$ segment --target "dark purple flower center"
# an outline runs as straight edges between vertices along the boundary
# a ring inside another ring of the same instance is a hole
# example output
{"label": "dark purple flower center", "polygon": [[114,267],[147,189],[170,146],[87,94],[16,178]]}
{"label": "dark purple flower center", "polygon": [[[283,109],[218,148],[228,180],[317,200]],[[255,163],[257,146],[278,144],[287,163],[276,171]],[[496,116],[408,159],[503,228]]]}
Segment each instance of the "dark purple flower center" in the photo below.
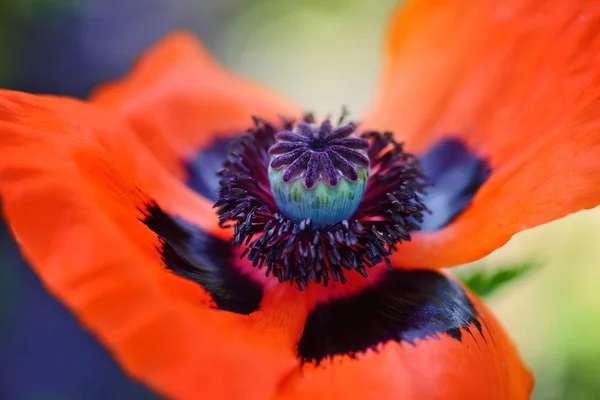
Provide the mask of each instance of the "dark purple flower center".
{"label": "dark purple flower center", "polygon": [[[219,198],[215,205],[222,226],[234,225],[234,244],[244,248],[242,256],[248,258],[254,267],[265,268],[267,275],[273,274],[282,282],[296,283],[301,288],[311,280],[327,285],[329,280],[346,282],[345,273],[353,270],[366,277],[368,268],[385,261],[390,268],[389,257],[399,244],[410,239],[410,231],[418,230],[426,208],[421,200],[427,181],[415,156],[403,151],[402,144],[395,142],[391,133],[367,132],[355,136],[356,124],[340,124],[334,128],[328,120],[317,126],[310,115],[297,123],[285,120],[279,129],[267,122],[255,118],[255,126],[233,144],[220,176]],[[333,206],[323,208],[320,203],[341,204],[342,191],[352,195],[352,190],[339,191],[343,180],[349,189],[362,181],[366,189],[360,192],[356,209],[341,219],[337,213],[330,220],[312,218],[314,210],[334,210]],[[275,193],[284,185],[294,185],[297,181],[302,186],[288,197]],[[298,218],[295,208],[301,209],[308,204],[309,218]],[[323,196],[310,197],[317,190],[323,191]],[[368,168],[372,175],[363,175]]]}

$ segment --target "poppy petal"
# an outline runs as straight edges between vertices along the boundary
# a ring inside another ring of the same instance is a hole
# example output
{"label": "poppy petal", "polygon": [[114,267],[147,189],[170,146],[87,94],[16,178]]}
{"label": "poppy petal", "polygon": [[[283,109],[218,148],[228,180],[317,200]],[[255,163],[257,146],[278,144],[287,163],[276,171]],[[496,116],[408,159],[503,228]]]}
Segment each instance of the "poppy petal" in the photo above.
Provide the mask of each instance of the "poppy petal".
{"label": "poppy petal", "polygon": [[271,398],[280,380],[299,365],[293,346],[300,336],[307,308],[294,292],[265,291],[260,309],[250,316],[219,310],[214,297],[194,282],[168,271],[160,251],[164,240],[150,228],[148,205],[155,200],[173,206],[180,199],[186,200],[183,184],[165,172],[161,173],[124,123],[111,111],[70,99],[37,96],[0,90],[0,196],[3,214],[23,253],[50,293],[62,301],[109,350],[128,373],[169,398]]}
{"label": "poppy petal", "polygon": [[318,305],[309,315],[304,333],[297,349],[305,362],[301,370],[290,377],[282,388],[281,399],[329,398],[405,399],[529,399],[533,383],[531,375],[522,364],[514,347],[494,317],[474,295],[470,294],[451,276],[432,271],[422,270],[408,271],[396,270],[387,273],[378,284],[357,294]]}
{"label": "poppy petal", "polygon": [[183,179],[188,179],[184,163],[203,148],[212,145],[217,138],[244,132],[252,125],[252,115],[276,122],[282,117],[298,117],[302,114],[297,107],[271,91],[247,80],[236,76],[219,65],[206,48],[188,32],[174,32],[163,39],[140,58],[129,75],[120,81],[101,86],[92,97],[93,102],[117,109],[134,127],[142,142],[146,144],[167,169]]}
{"label": "poppy petal", "polygon": [[600,137],[597,132],[600,91],[600,6],[595,2],[553,1],[540,8],[539,2],[490,0],[475,2],[447,0],[437,1],[410,1],[394,15],[389,33],[387,61],[378,100],[364,124],[370,129],[393,131],[404,140],[410,151],[421,154],[447,137],[458,137],[470,151],[490,164],[491,174],[462,215],[439,233],[414,235],[413,240],[396,253],[395,262],[404,266],[451,266],[479,259],[505,243],[516,233],[580,210],[594,207],[600,203],[600,182],[599,167]]}

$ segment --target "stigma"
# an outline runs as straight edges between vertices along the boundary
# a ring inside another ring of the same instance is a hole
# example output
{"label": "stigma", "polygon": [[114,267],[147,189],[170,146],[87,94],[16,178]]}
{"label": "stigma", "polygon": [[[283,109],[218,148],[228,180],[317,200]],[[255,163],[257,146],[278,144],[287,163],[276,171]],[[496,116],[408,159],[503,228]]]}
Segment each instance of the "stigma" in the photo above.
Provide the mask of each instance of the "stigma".
{"label": "stigma", "polygon": [[267,150],[270,157],[268,172],[271,190],[278,208],[295,222],[310,220],[314,228],[322,228],[350,218],[359,206],[366,189],[370,173],[370,163],[367,151],[369,144],[368,140],[355,136],[356,125],[350,123],[333,128],[331,120],[327,119],[320,124],[301,121],[291,130],[280,131],[275,136],[275,143]]}

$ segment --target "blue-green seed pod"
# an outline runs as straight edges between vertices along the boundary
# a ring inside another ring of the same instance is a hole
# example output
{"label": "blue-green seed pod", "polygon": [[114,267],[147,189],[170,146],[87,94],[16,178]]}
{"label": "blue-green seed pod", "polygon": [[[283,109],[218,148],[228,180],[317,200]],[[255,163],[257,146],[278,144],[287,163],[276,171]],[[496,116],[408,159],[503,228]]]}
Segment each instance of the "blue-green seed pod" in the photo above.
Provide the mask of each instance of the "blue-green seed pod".
{"label": "blue-green seed pod", "polygon": [[319,125],[300,122],[293,131],[280,132],[276,136],[277,143],[268,150],[271,156],[268,173],[272,193],[279,210],[294,221],[299,222],[310,218],[313,228],[322,228],[350,218],[358,207],[366,190],[370,173],[369,161],[366,150],[369,144],[367,140],[352,135],[355,129],[354,125],[346,125],[333,130],[329,120]]}
{"label": "blue-green seed pod", "polygon": [[354,183],[342,177],[336,187],[331,187],[321,180],[312,189],[308,189],[300,178],[286,184],[282,179],[283,169],[276,170],[269,167],[269,178],[271,185],[271,190],[278,208],[286,215],[297,222],[310,218],[313,228],[322,228],[330,224],[332,225],[340,221],[349,219],[359,206],[366,189],[370,172],[369,168],[357,168],[358,178]]}

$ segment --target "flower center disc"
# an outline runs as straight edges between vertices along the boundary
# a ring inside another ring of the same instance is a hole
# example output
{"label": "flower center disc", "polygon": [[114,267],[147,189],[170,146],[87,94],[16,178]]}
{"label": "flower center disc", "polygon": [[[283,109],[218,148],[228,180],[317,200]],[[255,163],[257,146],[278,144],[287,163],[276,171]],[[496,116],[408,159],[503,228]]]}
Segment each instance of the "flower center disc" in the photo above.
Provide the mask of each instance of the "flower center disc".
{"label": "flower center disc", "polygon": [[219,198],[215,205],[218,210],[221,227],[234,223],[234,243],[243,248],[242,257],[247,257],[254,267],[265,268],[267,275],[273,274],[281,282],[296,283],[301,290],[310,280],[327,285],[329,280],[345,282],[345,272],[353,270],[366,277],[367,269],[384,261],[391,268],[388,258],[400,243],[410,239],[410,232],[418,229],[426,209],[420,199],[427,184],[416,157],[403,151],[402,145],[394,141],[390,133],[367,132],[356,136],[356,125],[339,123],[335,129],[328,119],[317,125],[311,115],[295,124],[291,121],[283,121],[281,128],[255,118],[255,126],[233,144],[220,176]]}

